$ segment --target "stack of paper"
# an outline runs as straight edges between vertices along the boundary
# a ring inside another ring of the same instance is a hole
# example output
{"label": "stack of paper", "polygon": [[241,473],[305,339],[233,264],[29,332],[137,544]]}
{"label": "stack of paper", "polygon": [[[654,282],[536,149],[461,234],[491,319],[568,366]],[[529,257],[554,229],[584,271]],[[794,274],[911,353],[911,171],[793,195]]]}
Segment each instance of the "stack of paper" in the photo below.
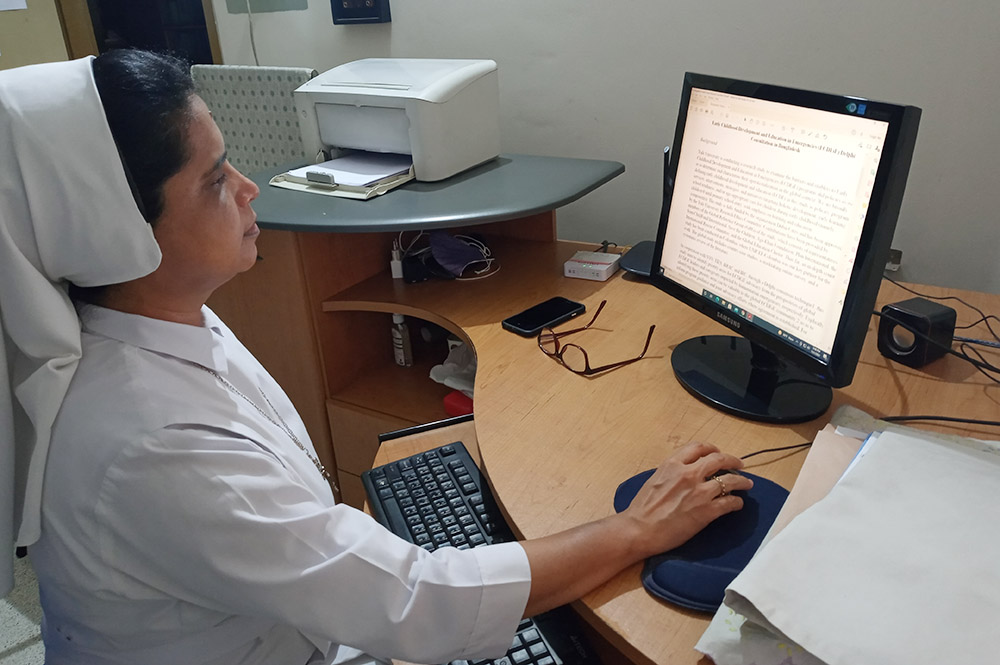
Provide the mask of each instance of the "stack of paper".
{"label": "stack of paper", "polygon": [[291,170],[273,177],[269,182],[273,186],[349,198],[366,199],[382,194],[412,179],[414,175],[411,155],[364,152],[360,151],[328,161]]}
{"label": "stack of paper", "polygon": [[873,435],[850,467],[860,441],[837,435],[829,428],[818,436],[783,511],[756,556],[727,590],[726,601],[696,647],[720,665],[847,665],[896,663],[938,665],[949,662],[995,662],[997,649],[986,624],[1000,615],[1000,565],[996,564],[1000,533],[994,505],[1000,484],[1000,444],[970,440],[950,441],[921,433],[892,431]]}

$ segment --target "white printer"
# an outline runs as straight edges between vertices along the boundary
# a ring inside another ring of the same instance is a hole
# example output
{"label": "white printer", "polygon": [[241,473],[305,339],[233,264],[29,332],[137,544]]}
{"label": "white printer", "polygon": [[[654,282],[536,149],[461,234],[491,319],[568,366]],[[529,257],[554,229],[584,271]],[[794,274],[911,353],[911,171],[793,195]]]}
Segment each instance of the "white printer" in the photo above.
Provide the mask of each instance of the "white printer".
{"label": "white printer", "polygon": [[493,60],[441,59],[391,59],[373,58],[354,61],[331,69],[303,84],[293,93],[306,154],[317,156],[321,150],[330,158],[339,156],[341,148],[412,155],[415,179],[436,182],[499,155],[499,93],[497,67]]}

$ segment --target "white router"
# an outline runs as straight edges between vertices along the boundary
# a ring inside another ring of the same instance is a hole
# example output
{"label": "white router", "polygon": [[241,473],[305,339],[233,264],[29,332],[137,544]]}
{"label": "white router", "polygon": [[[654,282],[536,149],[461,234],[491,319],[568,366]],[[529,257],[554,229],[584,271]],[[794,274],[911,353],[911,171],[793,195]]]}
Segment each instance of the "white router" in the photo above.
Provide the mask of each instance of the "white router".
{"label": "white router", "polygon": [[601,252],[578,251],[573,257],[564,263],[564,275],[568,277],[600,281],[606,281],[619,269],[620,254]]}

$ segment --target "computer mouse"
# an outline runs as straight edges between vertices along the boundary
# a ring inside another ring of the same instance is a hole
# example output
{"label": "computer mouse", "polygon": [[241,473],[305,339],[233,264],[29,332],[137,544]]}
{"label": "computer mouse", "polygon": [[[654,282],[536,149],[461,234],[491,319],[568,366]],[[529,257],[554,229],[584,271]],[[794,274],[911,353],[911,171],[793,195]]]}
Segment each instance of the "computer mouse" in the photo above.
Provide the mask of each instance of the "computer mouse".
{"label": "computer mouse", "polygon": [[[749,490],[732,492],[744,499],[743,509],[719,517],[681,546],[647,559],[642,572],[642,582],[647,591],[657,597],[685,608],[714,613],[723,602],[725,589],[742,570],[756,552],[788,496],[788,491],[772,481],[744,471],[726,470],[715,474],[738,473],[752,479],[755,485]],[[614,497],[615,512],[621,512],[629,505],[639,489],[656,469],[649,469],[620,483]]]}

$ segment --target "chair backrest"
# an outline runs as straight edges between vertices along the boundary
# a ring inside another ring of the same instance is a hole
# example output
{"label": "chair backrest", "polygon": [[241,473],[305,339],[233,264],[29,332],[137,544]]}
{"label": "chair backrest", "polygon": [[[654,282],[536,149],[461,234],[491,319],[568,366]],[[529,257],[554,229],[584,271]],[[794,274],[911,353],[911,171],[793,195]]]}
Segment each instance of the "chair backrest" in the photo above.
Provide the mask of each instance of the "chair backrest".
{"label": "chair backrest", "polygon": [[305,68],[249,66],[235,65],[192,65],[191,72],[199,93],[211,111],[225,139],[230,162],[243,173],[249,174],[282,164],[315,157],[305,155],[292,93],[297,87],[317,75],[316,70]]}

